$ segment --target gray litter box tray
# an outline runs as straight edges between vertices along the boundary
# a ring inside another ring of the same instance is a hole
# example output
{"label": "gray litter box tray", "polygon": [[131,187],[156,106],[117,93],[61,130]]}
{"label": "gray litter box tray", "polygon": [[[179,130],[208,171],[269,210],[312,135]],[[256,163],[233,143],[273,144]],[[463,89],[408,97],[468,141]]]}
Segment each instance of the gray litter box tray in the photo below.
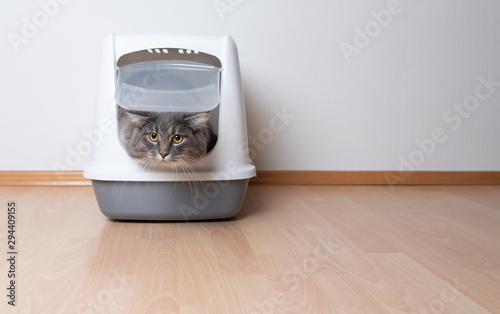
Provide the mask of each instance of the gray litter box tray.
{"label": "gray litter box tray", "polygon": [[194,183],[185,181],[169,182],[109,181],[92,180],[93,188],[100,208],[103,214],[112,219],[123,220],[162,220],[185,221],[228,218],[234,216],[240,211],[248,184],[249,179],[221,181],[199,181]]}

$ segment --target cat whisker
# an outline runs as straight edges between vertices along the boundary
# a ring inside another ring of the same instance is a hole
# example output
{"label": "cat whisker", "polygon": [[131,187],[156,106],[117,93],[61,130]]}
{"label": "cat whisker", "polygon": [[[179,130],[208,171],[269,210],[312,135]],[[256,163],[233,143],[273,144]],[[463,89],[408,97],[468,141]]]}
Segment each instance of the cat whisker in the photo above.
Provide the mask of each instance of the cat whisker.
{"label": "cat whisker", "polygon": [[[194,161],[199,163],[199,164],[203,169],[206,173],[207,171],[207,170],[201,162],[201,161],[197,159],[190,156],[182,155],[181,154],[180,159],[186,159],[190,161]],[[192,169],[195,174],[197,174],[197,173],[193,166],[190,164],[186,162],[186,166],[187,164],[191,170]],[[199,176],[196,177],[199,179]]]}
{"label": "cat whisker", "polygon": [[146,169],[147,170],[152,170],[152,167],[150,167],[152,161],[150,157],[148,156],[143,156],[143,157],[137,160],[140,166]]}
{"label": "cat whisker", "polygon": [[178,180],[178,167],[177,163],[174,163],[174,167],[175,179],[176,179],[174,184],[174,188],[173,186],[172,190],[169,195],[168,198],[170,198],[176,187]]}
{"label": "cat whisker", "polygon": [[191,156],[184,155],[180,155],[180,159],[185,159],[198,164],[202,167],[204,171],[208,171],[207,170],[204,166],[200,159],[201,157],[201,155],[200,154],[200,158],[195,158]]}
{"label": "cat whisker", "polygon": [[[199,185],[201,184],[199,178],[193,168],[185,161],[181,159],[179,159],[179,163],[182,167],[183,171],[187,174],[189,178],[188,183],[190,186],[192,193],[194,192],[194,196],[196,197],[200,194]],[[207,193],[204,190],[205,194]],[[203,184],[202,187],[204,188]]]}
{"label": "cat whisker", "polygon": [[198,186],[200,185],[202,186],[204,194],[207,194],[205,188],[205,187],[200,178],[198,174],[194,168],[188,163],[181,158],[182,161],[185,166],[189,171],[191,173],[191,177],[195,179],[196,180],[193,180],[196,185],[196,187],[199,191]]}
{"label": "cat whisker", "polygon": [[[193,199],[193,192],[195,193],[194,197],[195,196],[197,195],[197,188],[193,179],[190,169],[188,168],[187,167],[185,162],[181,160],[179,160],[179,164],[184,173],[188,175],[188,180],[187,180],[190,187],[192,197]],[[194,191],[193,190],[193,186],[194,187]]]}
{"label": "cat whisker", "polygon": [[156,166],[154,162],[151,160],[149,160],[146,165],[146,167],[149,171],[153,172],[151,171],[154,171],[155,166]]}

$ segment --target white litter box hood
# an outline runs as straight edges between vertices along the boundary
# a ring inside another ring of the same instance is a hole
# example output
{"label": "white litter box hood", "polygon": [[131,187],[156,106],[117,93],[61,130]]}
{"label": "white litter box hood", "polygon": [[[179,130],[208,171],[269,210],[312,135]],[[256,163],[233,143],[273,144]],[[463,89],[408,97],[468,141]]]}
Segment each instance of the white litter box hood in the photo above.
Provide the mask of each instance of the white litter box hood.
{"label": "white litter box hood", "polygon": [[[126,35],[110,34],[104,43],[94,117],[94,141],[90,164],[84,169],[84,176],[93,180],[116,181],[186,181],[237,180],[246,179],[256,176],[255,168],[249,158],[244,103],[241,85],[239,62],[235,42],[228,36],[214,37],[186,35]],[[201,159],[199,163],[191,163],[196,175],[181,173],[166,169],[149,170],[142,167],[129,157],[120,142],[117,127],[117,103],[126,109],[150,111],[181,111],[194,112],[209,111],[218,107],[218,138],[215,148]],[[163,68],[187,81],[194,83],[189,86],[179,86],[185,97],[179,97],[175,89],[167,90],[160,85],[156,85],[143,73],[147,67],[158,67]],[[139,81],[148,89],[147,93],[134,97],[135,87]]]}

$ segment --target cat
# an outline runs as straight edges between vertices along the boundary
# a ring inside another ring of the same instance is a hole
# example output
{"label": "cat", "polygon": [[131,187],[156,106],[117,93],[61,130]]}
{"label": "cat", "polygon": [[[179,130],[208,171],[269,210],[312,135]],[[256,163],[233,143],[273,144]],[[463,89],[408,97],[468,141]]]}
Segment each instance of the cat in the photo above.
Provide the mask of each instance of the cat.
{"label": "cat", "polygon": [[196,113],[176,112],[152,112],[130,111],[118,106],[118,127],[120,139],[128,155],[142,166],[146,168],[152,168],[175,166],[179,163],[184,165],[188,162],[194,162],[199,161],[201,157],[214,148],[217,137],[207,122],[210,116],[209,112]]}

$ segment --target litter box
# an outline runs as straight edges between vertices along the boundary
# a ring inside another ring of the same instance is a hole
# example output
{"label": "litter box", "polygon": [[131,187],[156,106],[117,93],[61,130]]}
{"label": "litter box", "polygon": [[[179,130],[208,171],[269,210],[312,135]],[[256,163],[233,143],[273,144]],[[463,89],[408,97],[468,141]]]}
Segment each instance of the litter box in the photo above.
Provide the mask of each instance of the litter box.
{"label": "litter box", "polygon": [[[244,103],[237,50],[234,41],[228,36],[164,35],[140,35],[110,34],[104,42],[94,115],[93,142],[90,164],[84,169],[84,176],[91,180],[100,210],[111,219],[126,220],[198,220],[227,218],[239,213],[250,178],[256,175],[255,167],[249,157]],[[217,137],[216,145],[197,162],[190,163],[193,173],[174,172],[168,169],[146,169],[129,157],[119,138],[117,118],[118,106],[128,110],[163,112],[210,112],[208,123]]]}

